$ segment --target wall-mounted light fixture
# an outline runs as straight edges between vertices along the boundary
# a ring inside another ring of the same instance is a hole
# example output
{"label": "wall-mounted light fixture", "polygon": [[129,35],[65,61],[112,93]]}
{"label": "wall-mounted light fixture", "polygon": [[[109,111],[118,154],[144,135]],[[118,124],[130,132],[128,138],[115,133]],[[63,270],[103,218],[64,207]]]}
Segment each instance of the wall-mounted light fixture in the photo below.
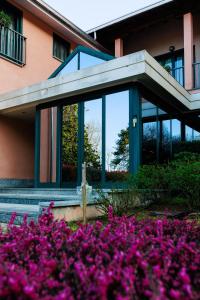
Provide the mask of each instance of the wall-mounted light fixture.
{"label": "wall-mounted light fixture", "polygon": [[171,45],[169,48],[169,50],[170,52],[174,52],[175,50],[175,46]]}

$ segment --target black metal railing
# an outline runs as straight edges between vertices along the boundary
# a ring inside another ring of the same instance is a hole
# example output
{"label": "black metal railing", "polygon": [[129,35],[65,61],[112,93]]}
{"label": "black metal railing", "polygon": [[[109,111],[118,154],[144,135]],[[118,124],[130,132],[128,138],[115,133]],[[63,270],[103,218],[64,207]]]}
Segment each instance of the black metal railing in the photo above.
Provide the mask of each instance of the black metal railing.
{"label": "black metal railing", "polygon": [[170,74],[183,86],[184,86],[184,68],[183,66],[181,67],[177,67],[170,70]]}
{"label": "black metal railing", "polygon": [[194,86],[192,86],[196,89],[199,89],[200,87],[200,62],[196,62],[198,63],[193,63],[193,74]]}
{"label": "black metal railing", "polygon": [[3,26],[0,26],[0,55],[5,57],[21,65],[24,65],[26,61],[25,62],[26,56],[26,39],[23,35],[16,31]]}

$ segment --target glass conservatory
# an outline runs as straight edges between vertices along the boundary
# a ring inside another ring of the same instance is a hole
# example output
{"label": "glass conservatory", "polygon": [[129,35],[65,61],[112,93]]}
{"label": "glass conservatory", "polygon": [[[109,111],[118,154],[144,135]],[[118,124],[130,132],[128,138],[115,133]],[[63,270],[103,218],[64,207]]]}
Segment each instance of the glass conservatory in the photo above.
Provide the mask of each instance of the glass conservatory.
{"label": "glass conservatory", "polygon": [[[36,114],[36,138],[35,161],[35,171],[36,187],[75,187],[81,185],[81,175],[82,163],[86,161],[87,169],[87,179],[89,184],[98,187],[110,187],[122,185],[128,174],[136,172],[140,164],[164,163],[171,159],[176,151],[186,143],[198,143],[200,136],[198,129],[187,125],[183,116],[171,113],[153,101],[144,96],[142,88],[133,84],[114,87],[88,94],[81,95],[38,106]],[[103,63],[114,58],[106,54],[79,46],[55,72],[49,77],[63,76],[82,69]]]}

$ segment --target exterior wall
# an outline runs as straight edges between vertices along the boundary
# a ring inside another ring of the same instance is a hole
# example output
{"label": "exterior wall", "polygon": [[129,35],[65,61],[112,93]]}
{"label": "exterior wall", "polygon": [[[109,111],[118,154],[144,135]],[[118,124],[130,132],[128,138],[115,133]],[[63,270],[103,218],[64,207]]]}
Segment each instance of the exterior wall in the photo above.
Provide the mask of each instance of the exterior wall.
{"label": "exterior wall", "polygon": [[129,33],[128,37],[124,39],[124,55],[126,55],[138,51],[145,49],[153,56],[156,56],[168,53],[169,51],[169,46],[175,46],[176,50],[184,48],[183,37],[183,18],[176,18],[178,19],[173,19],[149,26],[142,30],[137,32]]}
{"label": "exterior wall", "polygon": [[1,116],[0,119],[0,167],[0,179],[31,180],[34,178],[34,124],[23,120],[17,119]]}
{"label": "exterior wall", "polygon": [[[0,57],[0,70],[1,68],[0,77],[0,93],[5,92],[26,86],[47,79],[51,74],[61,63],[61,62],[53,57],[53,30],[47,25],[28,12],[24,10],[23,13],[23,35],[27,38],[26,43],[26,65],[22,67],[15,64],[4,59]],[[77,45],[73,43],[72,47],[74,48]]]}

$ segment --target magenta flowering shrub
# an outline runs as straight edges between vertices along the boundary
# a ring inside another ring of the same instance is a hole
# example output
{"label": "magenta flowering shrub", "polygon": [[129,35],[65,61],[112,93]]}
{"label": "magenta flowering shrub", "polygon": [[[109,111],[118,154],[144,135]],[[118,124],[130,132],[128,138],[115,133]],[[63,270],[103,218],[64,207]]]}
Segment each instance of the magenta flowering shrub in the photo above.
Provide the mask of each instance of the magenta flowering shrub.
{"label": "magenta flowering shrub", "polygon": [[25,219],[23,225],[16,227],[10,223],[7,232],[0,232],[0,299],[19,300],[28,299],[61,300],[104,300],[109,299],[113,300],[146,299],[158,300],[173,299],[187,300],[194,299],[200,299],[200,225],[184,221],[150,220],[137,221],[135,218],[113,217],[110,209],[109,221],[106,227],[98,221],[93,225],[81,226],[74,232],[62,221],[54,221],[51,212],[44,213],[37,224],[33,222],[28,224]]}

